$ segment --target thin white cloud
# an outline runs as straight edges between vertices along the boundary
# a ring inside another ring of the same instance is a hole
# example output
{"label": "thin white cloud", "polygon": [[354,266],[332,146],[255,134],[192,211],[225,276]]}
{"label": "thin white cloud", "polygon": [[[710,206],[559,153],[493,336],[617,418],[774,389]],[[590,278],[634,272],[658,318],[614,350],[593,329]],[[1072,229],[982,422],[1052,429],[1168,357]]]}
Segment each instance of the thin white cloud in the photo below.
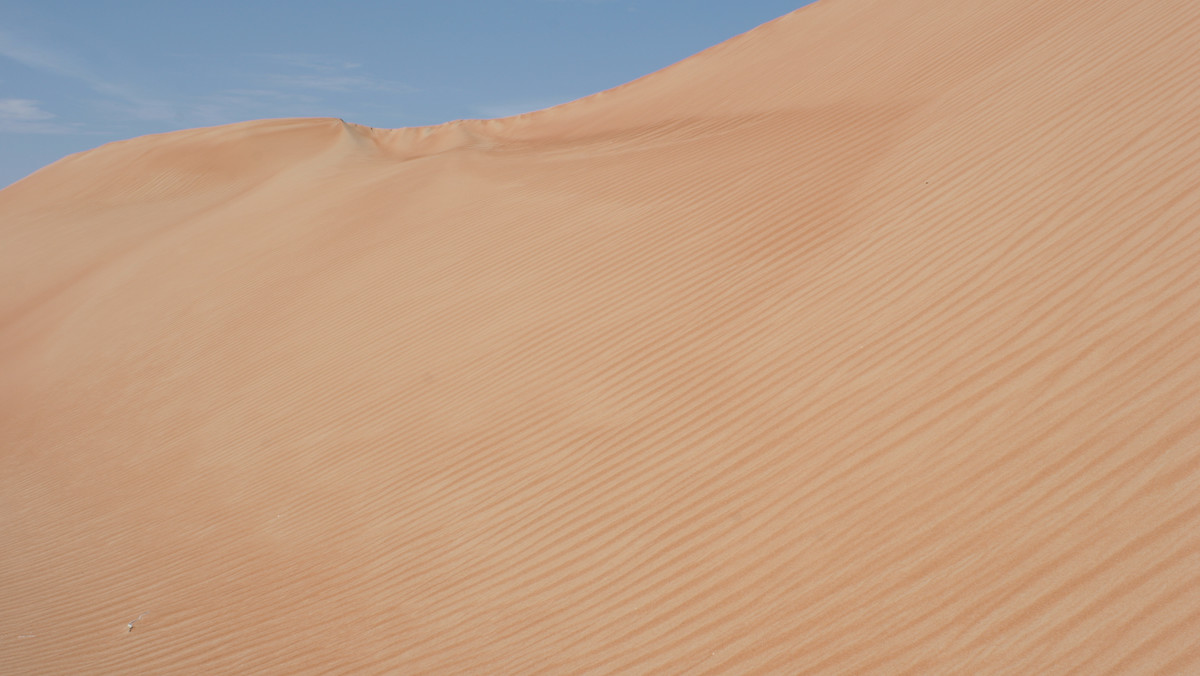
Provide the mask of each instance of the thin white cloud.
{"label": "thin white cloud", "polygon": [[29,67],[70,77],[82,78],[78,65],[64,55],[44,48],[24,40],[19,39],[6,31],[0,29],[0,55],[19,62]]}
{"label": "thin white cloud", "polygon": [[45,134],[64,134],[79,133],[79,126],[52,121],[56,116],[52,113],[41,108],[38,101],[28,99],[6,98],[0,100],[0,133]]}
{"label": "thin white cloud", "polygon": [[109,100],[109,106],[121,114],[143,120],[166,120],[176,118],[176,113],[169,103],[144,95],[133,87],[98,76],[68,53],[50,48],[19,37],[0,29],[0,55],[37,70],[80,82],[93,92]]}
{"label": "thin white cloud", "polygon": [[328,73],[360,68],[363,64],[332,57],[327,55],[298,53],[288,54],[270,54],[260,55],[269,60],[286,66]]}
{"label": "thin white cloud", "polygon": [[263,81],[276,88],[310,90],[329,92],[378,92],[402,94],[416,92],[415,88],[400,82],[374,76],[361,70],[363,64],[331,56],[319,54],[266,54],[257,56],[283,68],[284,72],[271,72],[263,76]]}
{"label": "thin white cloud", "polygon": [[54,118],[54,114],[41,109],[38,101],[27,99],[8,98],[0,100],[0,119],[15,121],[25,121],[44,120]]}
{"label": "thin white cloud", "polygon": [[250,68],[237,74],[248,87],[166,100],[148,93],[139,88],[98,73],[96,69],[71,53],[0,28],[0,59],[10,59],[46,75],[74,81],[94,95],[78,98],[90,108],[89,124],[67,123],[38,108],[36,102],[26,99],[5,99],[8,109],[0,112],[0,131],[11,133],[81,133],[98,125],[124,124],[133,121],[167,123],[183,126],[217,124],[264,117],[290,116],[304,113],[347,114],[338,106],[321,105],[329,94],[408,94],[418,90],[403,83],[372,75],[358,62],[330,55],[298,53],[247,55],[258,62],[258,68]]}
{"label": "thin white cloud", "polygon": [[398,93],[413,93],[414,89],[401,83],[364,76],[350,75],[327,75],[314,73],[304,74],[273,74],[268,77],[269,81],[277,87],[308,89],[336,92],[368,91]]}

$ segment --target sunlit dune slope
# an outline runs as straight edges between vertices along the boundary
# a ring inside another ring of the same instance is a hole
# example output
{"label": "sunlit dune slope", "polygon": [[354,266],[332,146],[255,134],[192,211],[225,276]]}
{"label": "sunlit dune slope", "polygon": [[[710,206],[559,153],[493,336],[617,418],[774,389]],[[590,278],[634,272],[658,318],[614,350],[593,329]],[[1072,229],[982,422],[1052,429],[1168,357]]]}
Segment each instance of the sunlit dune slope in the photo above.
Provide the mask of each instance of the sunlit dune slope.
{"label": "sunlit dune slope", "polygon": [[646,78],[563,106],[513,118],[384,131],[326,119],[265,121],[140,138],[69,157],[0,192],[0,673],[115,673],[1200,673],[1200,2],[823,0]]}

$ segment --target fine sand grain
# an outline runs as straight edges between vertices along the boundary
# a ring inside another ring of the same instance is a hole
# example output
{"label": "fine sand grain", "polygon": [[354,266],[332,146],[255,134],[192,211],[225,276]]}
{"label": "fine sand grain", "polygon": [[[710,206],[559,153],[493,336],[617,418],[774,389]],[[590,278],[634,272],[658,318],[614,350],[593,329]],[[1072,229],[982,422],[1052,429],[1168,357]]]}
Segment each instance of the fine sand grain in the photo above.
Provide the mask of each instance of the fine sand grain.
{"label": "fine sand grain", "polygon": [[0,673],[668,673],[1007,674],[1200,673],[1200,2],[824,0],[643,79],[563,106],[517,117],[384,131],[322,118],[263,121],[128,140],[65,159],[0,192]]}

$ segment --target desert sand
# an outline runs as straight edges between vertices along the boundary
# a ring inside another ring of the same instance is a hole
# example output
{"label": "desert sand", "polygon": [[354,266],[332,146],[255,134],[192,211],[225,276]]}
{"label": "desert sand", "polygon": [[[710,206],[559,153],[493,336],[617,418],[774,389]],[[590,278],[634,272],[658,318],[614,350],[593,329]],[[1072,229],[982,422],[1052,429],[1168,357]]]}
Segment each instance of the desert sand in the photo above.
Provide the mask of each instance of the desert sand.
{"label": "desert sand", "polygon": [[270,120],[136,138],[60,160],[0,193],[0,673],[715,673],[1007,674],[1200,673],[1200,2],[823,0],[642,79],[562,106],[516,117],[384,131],[332,119]]}

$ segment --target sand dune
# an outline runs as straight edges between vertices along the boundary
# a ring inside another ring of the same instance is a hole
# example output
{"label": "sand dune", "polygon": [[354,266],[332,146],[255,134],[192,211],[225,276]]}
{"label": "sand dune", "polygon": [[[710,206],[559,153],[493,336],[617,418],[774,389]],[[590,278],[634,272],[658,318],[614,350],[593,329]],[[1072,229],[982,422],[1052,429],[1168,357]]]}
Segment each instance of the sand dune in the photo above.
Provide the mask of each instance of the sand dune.
{"label": "sand dune", "polygon": [[1200,4],[1193,2],[824,0],[628,85],[536,114],[389,131],[322,119],[264,121],[133,139],[65,159],[0,192],[0,673],[1200,673]]}

